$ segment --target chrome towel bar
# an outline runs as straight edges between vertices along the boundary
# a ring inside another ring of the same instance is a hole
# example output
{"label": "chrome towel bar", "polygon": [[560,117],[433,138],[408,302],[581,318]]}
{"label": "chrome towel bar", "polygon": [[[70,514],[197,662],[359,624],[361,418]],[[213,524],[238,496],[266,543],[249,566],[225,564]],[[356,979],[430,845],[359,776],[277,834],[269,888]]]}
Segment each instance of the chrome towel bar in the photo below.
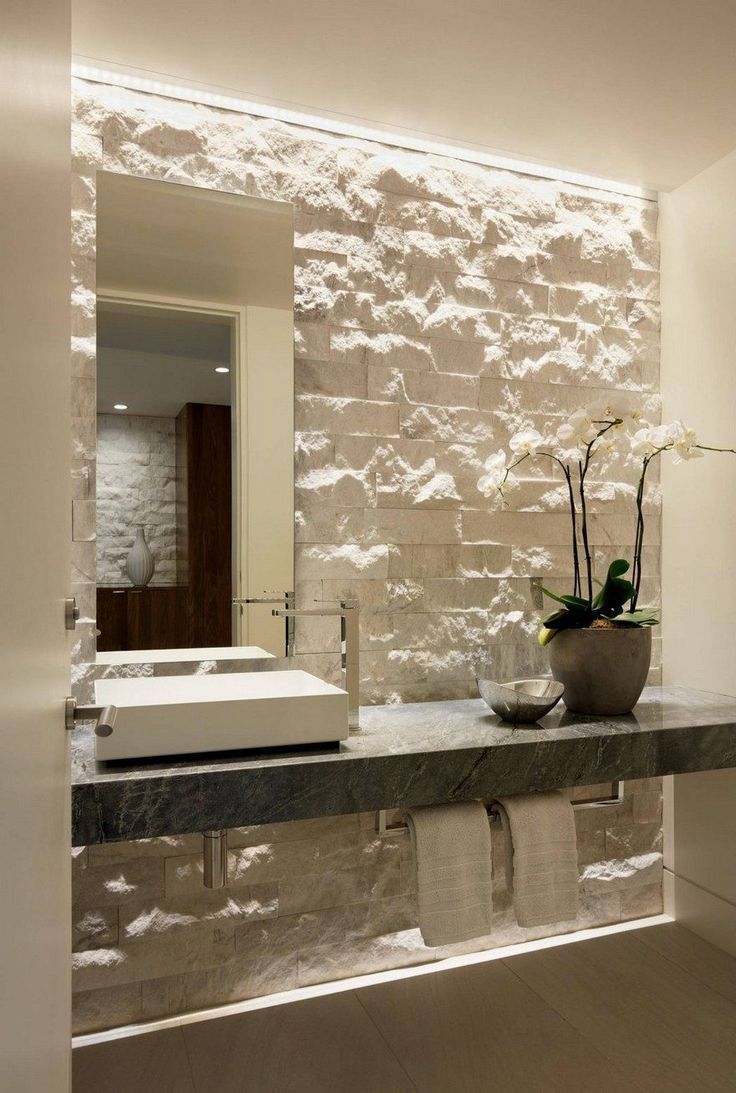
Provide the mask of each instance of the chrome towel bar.
{"label": "chrome towel bar", "polygon": [[[572,802],[573,810],[579,810],[612,806],[622,803],[624,797],[624,783],[621,779],[611,783],[612,791],[610,795],[577,800]],[[376,811],[375,829],[377,836],[382,837],[387,835],[402,834],[408,832],[408,825],[404,822],[387,824],[387,809]],[[493,803],[487,806],[487,811],[491,822],[497,821],[499,817],[498,811]]]}

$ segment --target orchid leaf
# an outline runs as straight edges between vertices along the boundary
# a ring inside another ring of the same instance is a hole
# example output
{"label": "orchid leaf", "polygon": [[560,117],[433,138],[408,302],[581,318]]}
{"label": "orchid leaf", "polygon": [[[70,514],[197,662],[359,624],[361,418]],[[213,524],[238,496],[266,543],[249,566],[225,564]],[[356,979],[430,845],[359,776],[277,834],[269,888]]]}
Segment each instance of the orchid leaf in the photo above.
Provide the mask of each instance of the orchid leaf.
{"label": "orchid leaf", "polygon": [[635,593],[634,585],[622,575],[629,570],[629,562],[624,559],[616,559],[610,565],[605,583],[595,597],[592,604],[593,611],[597,614],[607,617],[617,617],[623,606]]}
{"label": "orchid leaf", "polygon": [[652,609],[639,609],[634,611],[624,612],[617,615],[613,621],[616,623],[621,623],[640,627],[658,625],[660,620],[658,612]]}
{"label": "orchid leaf", "polygon": [[590,606],[588,600],[574,595],[564,595],[559,599],[571,609],[581,609],[588,611]]}
{"label": "orchid leaf", "polygon": [[542,625],[547,628],[552,629],[564,628],[570,622],[570,612],[564,609],[557,609],[545,617],[542,621]]}
{"label": "orchid leaf", "polygon": [[564,603],[564,599],[560,596],[553,592],[549,590],[544,586],[540,584],[539,587],[542,592],[549,598],[555,601],[560,603]]}

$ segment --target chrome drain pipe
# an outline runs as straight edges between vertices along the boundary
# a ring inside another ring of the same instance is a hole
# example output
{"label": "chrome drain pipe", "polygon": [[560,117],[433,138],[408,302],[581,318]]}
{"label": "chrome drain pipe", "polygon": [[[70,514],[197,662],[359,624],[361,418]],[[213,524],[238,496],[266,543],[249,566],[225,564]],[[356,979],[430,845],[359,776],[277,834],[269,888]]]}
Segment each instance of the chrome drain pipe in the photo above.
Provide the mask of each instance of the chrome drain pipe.
{"label": "chrome drain pipe", "polygon": [[227,886],[228,876],[227,847],[227,829],[217,829],[203,831],[204,887],[211,889],[219,889]]}

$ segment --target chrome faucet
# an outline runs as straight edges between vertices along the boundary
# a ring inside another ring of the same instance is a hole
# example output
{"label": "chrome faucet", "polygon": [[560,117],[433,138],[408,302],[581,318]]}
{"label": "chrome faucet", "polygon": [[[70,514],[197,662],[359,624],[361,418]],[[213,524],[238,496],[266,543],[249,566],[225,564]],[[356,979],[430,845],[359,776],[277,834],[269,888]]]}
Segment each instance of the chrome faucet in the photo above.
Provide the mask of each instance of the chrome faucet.
{"label": "chrome faucet", "polygon": [[348,694],[348,725],[350,729],[359,729],[360,681],[359,642],[359,602],[356,598],[336,601],[315,601],[323,606],[310,609],[276,609],[272,611],[273,616],[294,619],[298,617],[318,617],[339,616],[341,636],[341,663],[344,687]]}
{"label": "chrome faucet", "polygon": [[[283,604],[286,609],[291,609],[294,605],[294,591],[277,592],[265,591],[260,597],[233,598],[232,603],[238,605],[267,604]],[[293,657],[295,650],[295,630],[293,616],[287,615],[285,619],[285,654],[287,658]]]}

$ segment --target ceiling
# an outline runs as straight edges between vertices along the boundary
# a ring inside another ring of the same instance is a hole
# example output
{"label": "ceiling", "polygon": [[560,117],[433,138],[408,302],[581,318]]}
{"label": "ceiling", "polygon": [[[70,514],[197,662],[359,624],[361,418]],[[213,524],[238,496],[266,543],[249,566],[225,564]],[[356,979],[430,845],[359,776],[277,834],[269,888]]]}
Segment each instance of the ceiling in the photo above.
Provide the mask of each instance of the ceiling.
{"label": "ceiling", "polygon": [[[231,402],[231,374],[215,372],[217,367],[231,367],[231,322],[226,318],[216,319],[191,312],[173,311],[114,303],[99,302],[97,312],[97,413],[114,413],[124,417],[132,415],[175,417],[187,402],[229,406]],[[127,411],[115,411],[115,404],[125,404]]]}
{"label": "ceiling", "polygon": [[73,50],[79,56],[153,72],[315,112],[333,113],[489,149],[504,154],[654,189],[672,189],[736,148],[736,0],[368,0],[154,0],[73,0]]}

